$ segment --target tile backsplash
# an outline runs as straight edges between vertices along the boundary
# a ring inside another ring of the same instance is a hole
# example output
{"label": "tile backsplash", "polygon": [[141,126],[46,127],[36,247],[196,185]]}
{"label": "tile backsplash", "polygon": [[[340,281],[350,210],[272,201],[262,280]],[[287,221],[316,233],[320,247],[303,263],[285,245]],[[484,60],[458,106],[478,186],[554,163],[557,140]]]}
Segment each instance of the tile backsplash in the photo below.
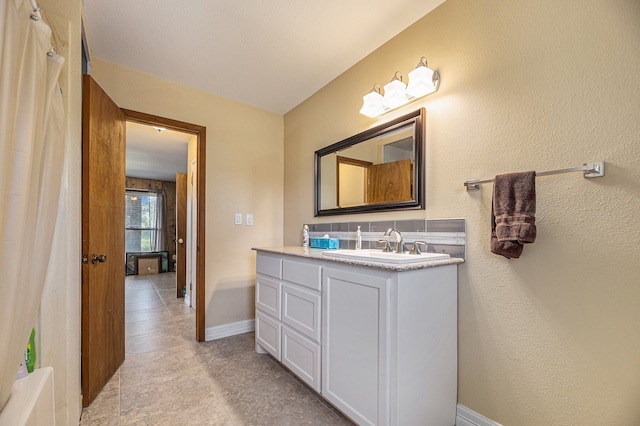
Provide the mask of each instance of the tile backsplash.
{"label": "tile backsplash", "polygon": [[362,237],[362,249],[373,249],[382,247],[378,240],[385,239],[384,232],[390,228],[394,228],[401,232],[405,243],[411,243],[417,241],[423,241],[427,243],[427,252],[442,253],[448,253],[453,257],[465,259],[466,253],[466,219],[427,219],[422,220],[373,221],[369,222],[346,222],[309,224],[310,236],[316,238],[321,237],[327,234],[333,238],[340,238],[340,249],[355,249],[356,228],[360,226]]}

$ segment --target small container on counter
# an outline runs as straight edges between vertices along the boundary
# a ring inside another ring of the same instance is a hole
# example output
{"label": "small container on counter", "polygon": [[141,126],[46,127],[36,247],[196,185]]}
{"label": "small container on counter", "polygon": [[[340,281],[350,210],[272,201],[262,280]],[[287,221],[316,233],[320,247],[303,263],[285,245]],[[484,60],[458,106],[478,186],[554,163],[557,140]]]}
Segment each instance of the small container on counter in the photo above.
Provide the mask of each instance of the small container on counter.
{"label": "small container on counter", "polygon": [[303,227],[302,240],[302,246],[305,247],[309,247],[309,241],[310,243],[309,234],[309,229],[308,225],[305,224]]}

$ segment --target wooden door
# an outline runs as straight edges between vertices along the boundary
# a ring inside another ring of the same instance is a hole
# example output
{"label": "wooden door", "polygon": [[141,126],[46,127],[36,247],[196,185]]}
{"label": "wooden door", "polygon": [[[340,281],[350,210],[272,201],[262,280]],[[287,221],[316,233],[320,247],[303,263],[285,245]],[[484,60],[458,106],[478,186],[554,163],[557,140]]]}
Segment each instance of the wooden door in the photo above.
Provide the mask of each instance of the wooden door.
{"label": "wooden door", "polygon": [[183,297],[183,293],[186,283],[186,261],[187,221],[187,173],[176,173],[176,262],[176,271],[177,293],[178,298]]}
{"label": "wooden door", "polygon": [[412,173],[413,169],[411,160],[402,160],[393,162],[372,165],[368,169],[368,178],[367,199],[368,203],[374,204],[390,202],[409,201],[414,199]]}
{"label": "wooden door", "polygon": [[89,405],[121,365],[125,355],[124,322],[124,270],[125,142],[125,115],[90,76],[84,76],[83,125],[82,232],[83,265],[82,270],[82,378],[83,406]]}

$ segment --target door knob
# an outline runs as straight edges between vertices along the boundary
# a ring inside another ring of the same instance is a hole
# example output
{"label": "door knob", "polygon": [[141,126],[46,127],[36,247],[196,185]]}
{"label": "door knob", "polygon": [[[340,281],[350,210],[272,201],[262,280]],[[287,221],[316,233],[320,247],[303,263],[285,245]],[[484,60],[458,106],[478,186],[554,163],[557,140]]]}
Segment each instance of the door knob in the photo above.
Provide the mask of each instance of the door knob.
{"label": "door knob", "polygon": [[92,254],[92,264],[95,264],[99,262],[102,263],[106,262],[107,258],[108,257],[104,254],[99,255],[97,254]]}
{"label": "door knob", "polygon": [[184,242],[185,241],[181,238],[179,238],[178,241],[179,244],[183,244]]}

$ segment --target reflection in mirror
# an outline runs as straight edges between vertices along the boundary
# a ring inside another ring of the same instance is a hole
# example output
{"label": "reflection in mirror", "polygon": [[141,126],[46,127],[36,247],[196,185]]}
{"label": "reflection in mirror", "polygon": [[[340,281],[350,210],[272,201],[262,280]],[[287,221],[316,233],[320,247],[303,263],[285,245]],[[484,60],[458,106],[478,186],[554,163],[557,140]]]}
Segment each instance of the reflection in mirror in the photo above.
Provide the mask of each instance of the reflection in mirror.
{"label": "reflection in mirror", "polygon": [[410,208],[424,208],[422,180],[424,173],[422,165],[424,109],[420,110],[364,132],[322,149],[316,152],[316,216],[391,210]]}

